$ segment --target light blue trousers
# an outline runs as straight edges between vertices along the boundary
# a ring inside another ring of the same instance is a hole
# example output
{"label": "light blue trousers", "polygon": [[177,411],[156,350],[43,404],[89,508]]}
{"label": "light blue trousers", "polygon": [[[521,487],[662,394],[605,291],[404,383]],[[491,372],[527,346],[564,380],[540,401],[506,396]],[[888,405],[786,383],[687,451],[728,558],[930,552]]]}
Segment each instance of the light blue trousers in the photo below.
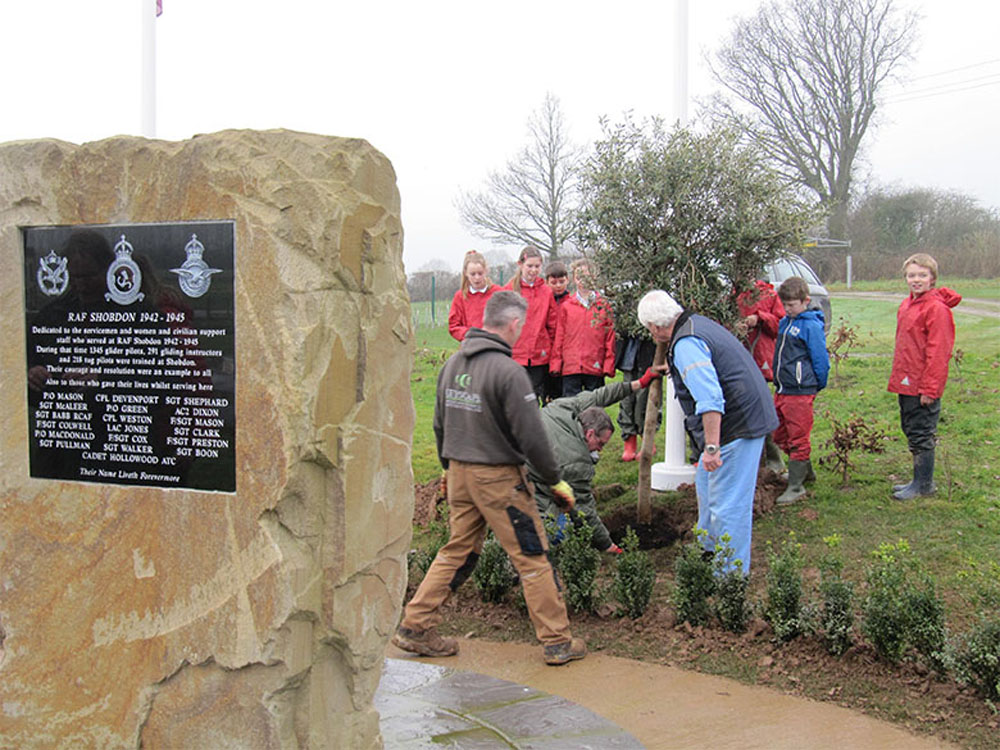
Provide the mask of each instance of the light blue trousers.
{"label": "light blue trousers", "polygon": [[735,559],[742,560],[742,572],[749,575],[750,565],[753,505],[759,462],[765,437],[749,439],[738,439],[721,446],[722,467],[713,472],[706,472],[699,461],[695,479],[699,508],[698,527],[708,532],[708,538],[703,541],[707,550],[714,550],[716,542],[727,532],[731,538],[730,545],[735,553]]}

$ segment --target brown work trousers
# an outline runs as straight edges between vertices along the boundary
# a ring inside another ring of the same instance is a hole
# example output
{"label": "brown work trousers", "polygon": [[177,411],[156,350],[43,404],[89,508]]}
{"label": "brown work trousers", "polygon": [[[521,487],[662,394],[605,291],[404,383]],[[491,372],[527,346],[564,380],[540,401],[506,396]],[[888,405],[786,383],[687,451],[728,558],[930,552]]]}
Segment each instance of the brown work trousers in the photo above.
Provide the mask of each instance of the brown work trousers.
{"label": "brown work trousers", "polygon": [[448,542],[441,548],[405,611],[402,623],[404,627],[421,631],[437,626],[442,620],[440,609],[447,599],[470,575],[482,550],[488,524],[507,553],[520,577],[528,610],[538,638],[544,646],[561,643],[571,639],[566,607],[547,554],[548,542],[533,494],[533,489],[522,467],[510,465],[491,465],[467,463],[451,460],[449,464],[447,489],[450,508],[450,534]]}

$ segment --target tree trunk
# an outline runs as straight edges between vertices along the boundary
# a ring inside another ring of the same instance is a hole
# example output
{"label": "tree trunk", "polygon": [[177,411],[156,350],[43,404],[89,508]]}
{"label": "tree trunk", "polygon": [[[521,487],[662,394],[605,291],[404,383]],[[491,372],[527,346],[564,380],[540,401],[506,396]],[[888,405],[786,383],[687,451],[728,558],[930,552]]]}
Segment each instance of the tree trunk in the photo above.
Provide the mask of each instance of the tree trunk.
{"label": "tree trunk", "polygon": [[[637,520],[639,524],[649,524],[652,520],[651,497],[651,469],[662,396],[662,379],[657,379],[649,385],[643,432],[643,437],[639,460],[639,475],[637,493],[638,500],[637,509]],[[657,343],[653,362],[654,366],[663,364],[665,360],[666,344]]]}

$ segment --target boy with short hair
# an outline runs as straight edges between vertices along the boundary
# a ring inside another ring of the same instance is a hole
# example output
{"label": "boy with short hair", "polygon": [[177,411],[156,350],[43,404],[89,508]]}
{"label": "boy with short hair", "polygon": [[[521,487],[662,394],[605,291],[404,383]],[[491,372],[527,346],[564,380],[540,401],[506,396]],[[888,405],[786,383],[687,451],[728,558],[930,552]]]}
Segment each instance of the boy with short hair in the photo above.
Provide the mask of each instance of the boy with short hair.
{"label": "boy with short hair", "polygon": [[[566,265],[561,261],[550,261],[545,268],[545,274],[546,282],[551,289],[557,305],[561,305],[569,296],[568,288],[569,277]],[[562,396],[563,386],[561,375],[547,372],[545,382],[545,395],[544,402],[547,403]]]}
{"label": "boy with short hair", "polygon": [[894,355],[888,390],[898,395],[901,427],[906,437],[913,461],[913,478],[909,483],[893,486],[893,497],[899,501],[934,494],[935,436],[955,338],[955,327],[951,309],[961,302],[961,295],[945,287],[937,287],[938,265],[933,257],[925,253],[912,254],[904,263],[903,270],[910,294],[901,304],[898,311]]}
{"label": "boy with short hair", "polygon": [[546,282],[552,289],[554,297],[557,303],[561,304],[568,297],[568,290],[569,278],[566,266],[562,261],[552,261],[546,266],[545,273]]}
{"label": "boy with short hair", "polygon": [[790,277],[781,284],[777,292],[786,314],[779,324],[773,364],[774,381],[776,388],[774,400],[780,426],[773,434],[774,440],[783,451],[789,455],[787,490],[775,501],[780,505],[792,504],[807,493],[803,483],[816,480],[810,458],[811,449],[810,434],[813,424],[813,404],[817,392],[826,386],[829,369],[829,357],[826,349],[823,311],[808,308],[810,302],[808,282],[799,277]]}

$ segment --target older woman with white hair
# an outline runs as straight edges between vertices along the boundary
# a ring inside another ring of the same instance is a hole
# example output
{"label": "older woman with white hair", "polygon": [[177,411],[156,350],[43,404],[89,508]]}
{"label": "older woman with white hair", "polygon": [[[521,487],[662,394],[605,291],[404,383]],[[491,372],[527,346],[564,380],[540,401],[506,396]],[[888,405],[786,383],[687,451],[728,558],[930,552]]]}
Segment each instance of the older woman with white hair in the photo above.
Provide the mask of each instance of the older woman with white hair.
{"label": "older woman with white hair", "polygon": [[704,545],[710,552],[725,533],[729,534],[736,559],[742,560],[743,572],[749,574],[750,563],[753,503],[758,465],[765,437],[778,427],[778,421],[769,389],[753,359],[739,340],[719,324],[706,317],[686,311],[666,291],[656,290],[648,293],[639,301],[637,313],[640,323],[650,331],[654,340],[667,345],[667,361],[676,394],[685,415],[685,427],[700,453],[696,474],[699,513],[698,526],[709,533]]}

